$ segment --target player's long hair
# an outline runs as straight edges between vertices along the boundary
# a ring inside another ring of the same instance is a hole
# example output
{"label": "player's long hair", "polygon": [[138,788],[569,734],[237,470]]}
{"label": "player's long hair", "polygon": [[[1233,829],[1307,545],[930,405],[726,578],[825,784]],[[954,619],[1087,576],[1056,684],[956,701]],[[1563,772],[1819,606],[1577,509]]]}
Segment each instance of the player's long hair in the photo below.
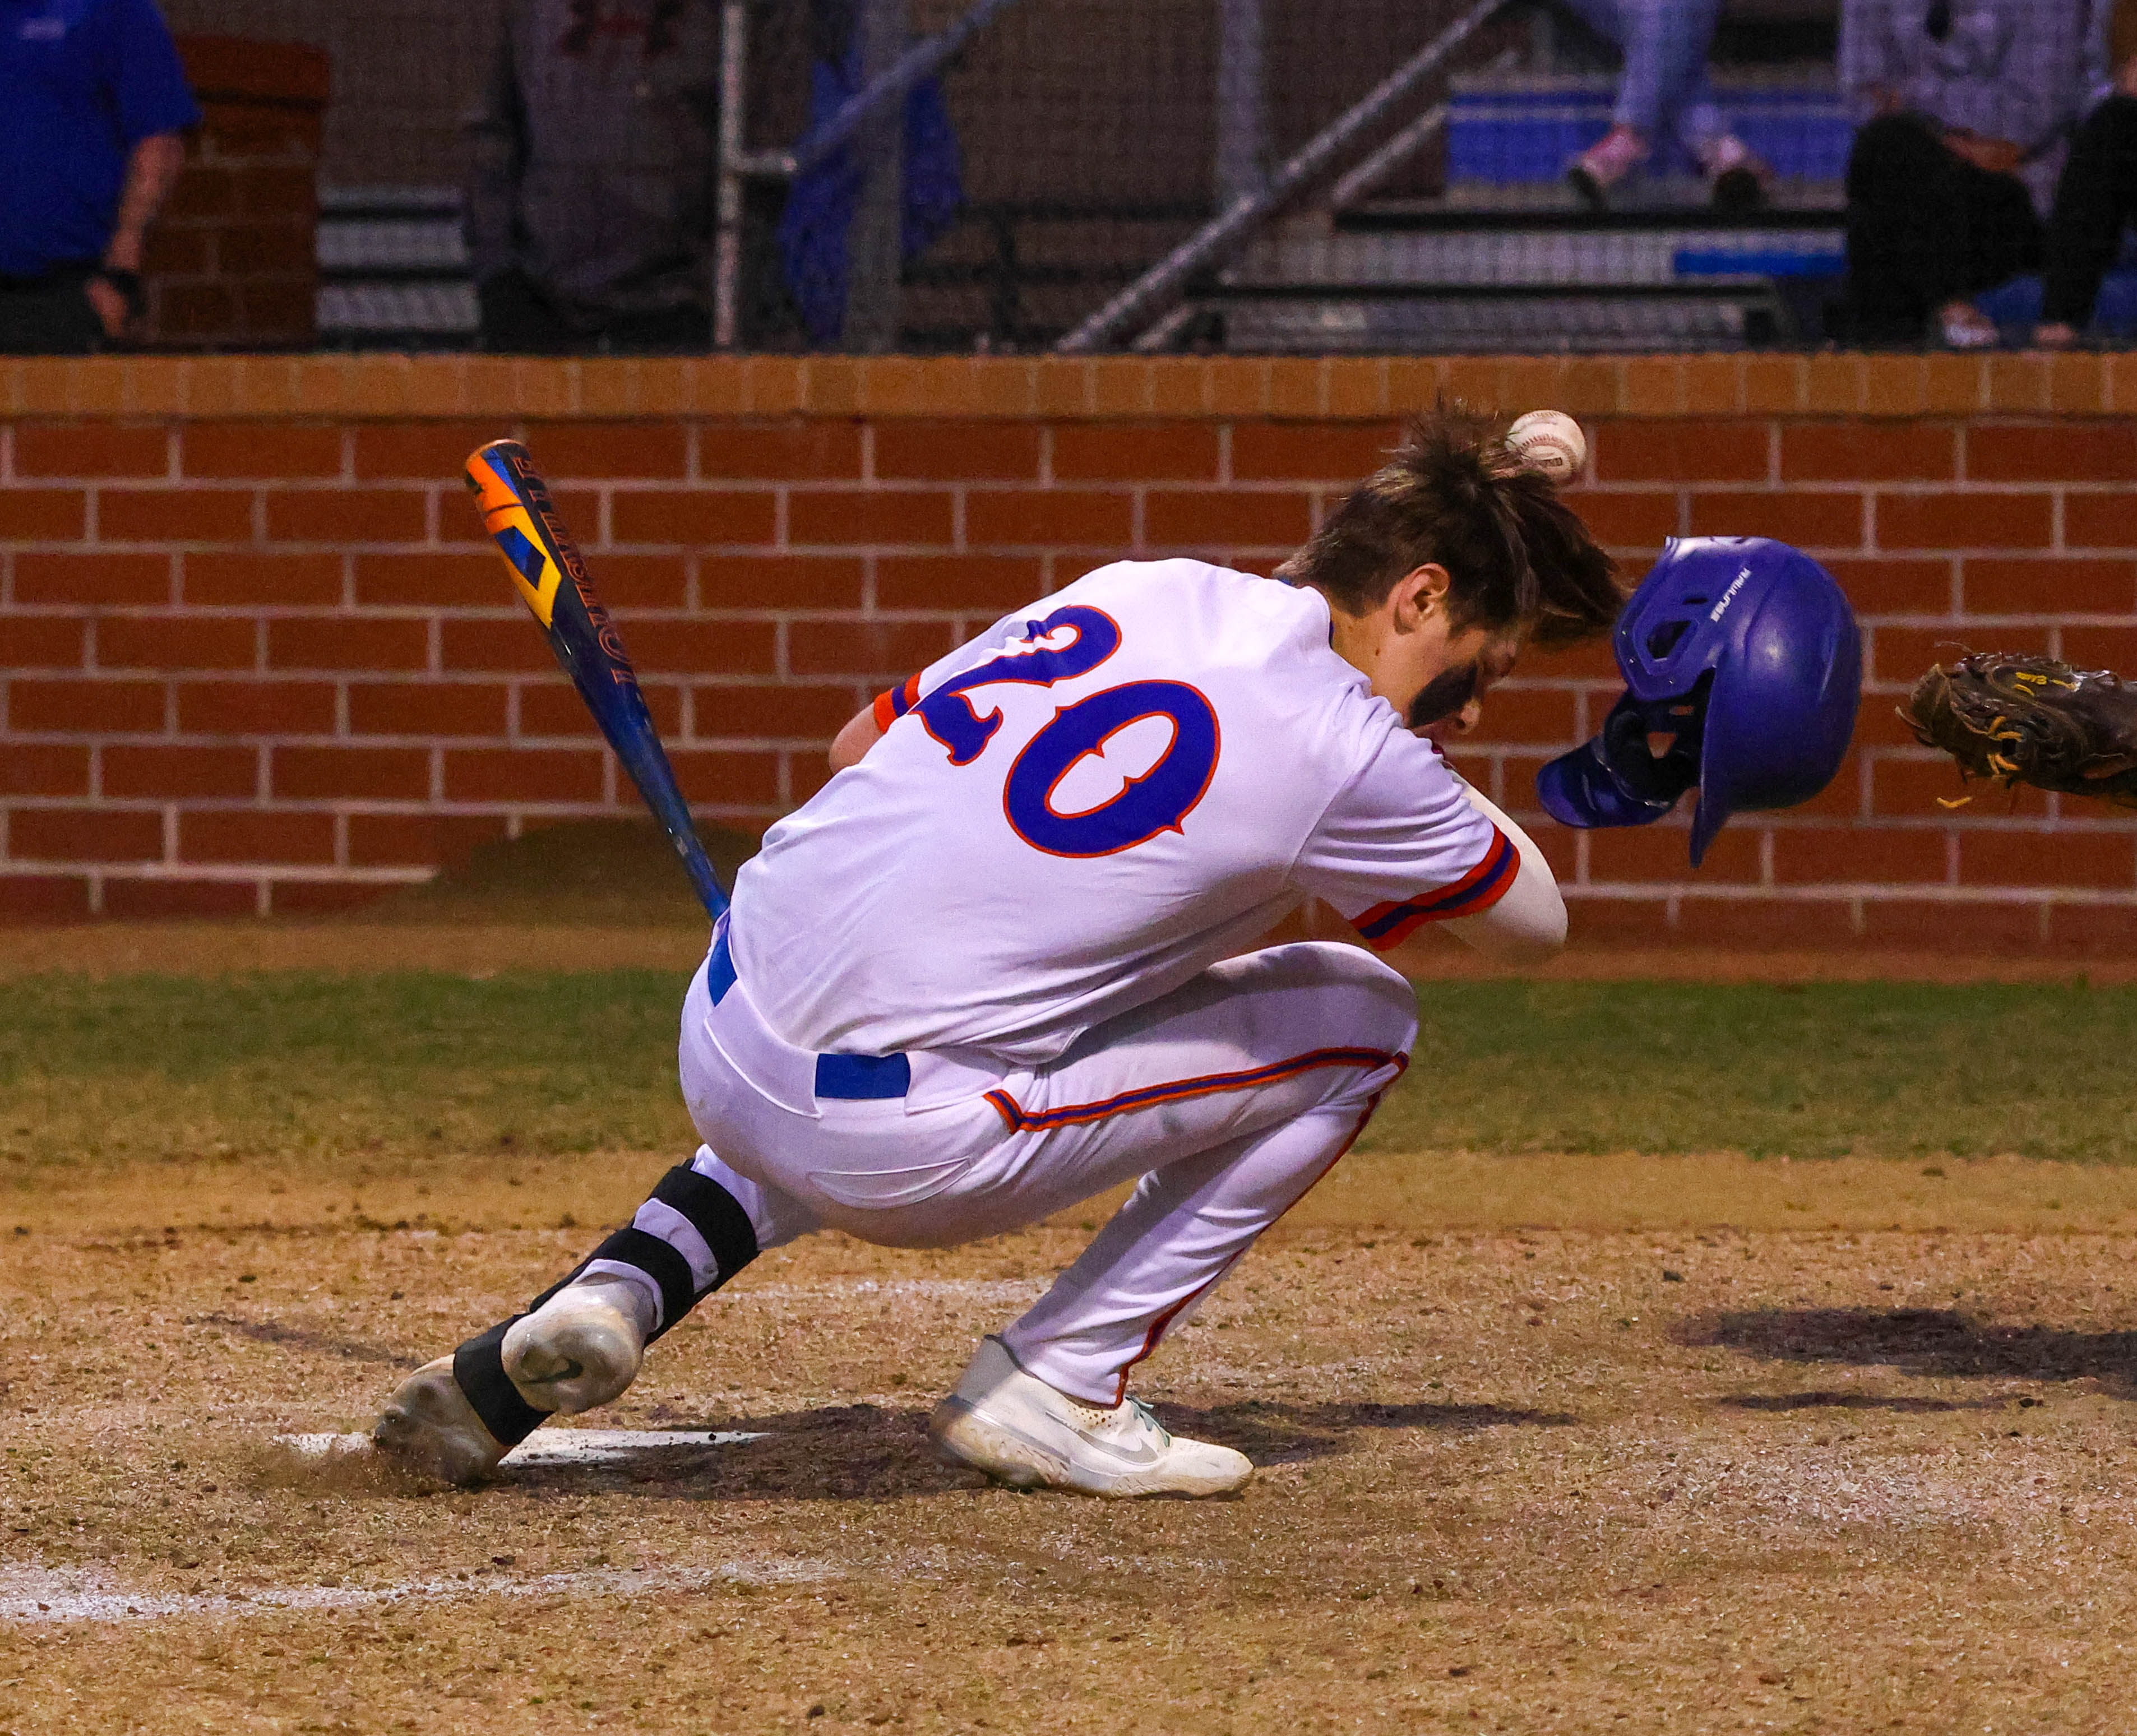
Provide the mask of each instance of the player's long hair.
{"label": "player's long hair", "polygon": [[1543,648],[1572,644],[1609,631],[1623,601],[1615,566],[1546,477],[1526,466],[1505,443],[1506,421],[1445,401],[1410,419],[1390,461],[1356,487],[1303,547],[1278,571],[1281,578],[1315,586],[1347,614],[1366,615],[1379,606],[1397,580],[1421,565],[1438,563],[1450,574],[1449,609],[1456,626],[1522,627],[1531,641]]}

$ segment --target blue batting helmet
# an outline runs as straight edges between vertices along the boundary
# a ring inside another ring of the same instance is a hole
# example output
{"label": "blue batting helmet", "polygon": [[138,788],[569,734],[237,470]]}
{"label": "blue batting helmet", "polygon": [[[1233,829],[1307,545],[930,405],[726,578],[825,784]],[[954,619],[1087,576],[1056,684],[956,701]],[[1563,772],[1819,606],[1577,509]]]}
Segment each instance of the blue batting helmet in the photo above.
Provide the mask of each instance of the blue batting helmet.
{"label": "blue batting helmet", "polygon": [[[1851,607],[1832,576],[1801,552],[1769,538],[1675,538],[1628,601],[1614,632],[1614,648],[1628,688],[1595,738],[1543,767],[1536,780],[1542,806],[1562,824],[1583,828],[1644,824],[1662,818],[1694,784],[1701,791],[1690,838],[1694,867],[1732,811],[1789,807],[1813,797],[1830,782],[1848,747],[1860,696],[1860,637]],[[1666,752],[1654,754],[1650,737],[1673,737]]]}

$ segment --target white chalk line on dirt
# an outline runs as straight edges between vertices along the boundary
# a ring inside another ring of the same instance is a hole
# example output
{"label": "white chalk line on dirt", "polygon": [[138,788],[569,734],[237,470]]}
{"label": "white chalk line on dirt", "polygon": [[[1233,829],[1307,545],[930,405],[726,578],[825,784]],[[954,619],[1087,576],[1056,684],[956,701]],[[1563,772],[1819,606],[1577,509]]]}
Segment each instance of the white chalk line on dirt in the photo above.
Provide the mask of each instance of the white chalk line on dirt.
{"label": "white chalk line on dirt", "polygon": [[991,1280],[923,1279],[838,1279],[803,1283],[769,1283],[752,1286],[725,1299],[728,1306],[744,1301],[823,1301],[872,1296],[926,1300],[973,1301],[988,1302],[1029,1301],[1044,1292],[1053,1281],[1048,1278]]}
{"label": "white chalk line on dirt", "polygon": [[336,1586],[269,1586],[240,1593],[161,1593],[129,1591],[90,1573],[16,1564],[0,1565],[0,1622],[22,1623],[144,1622],[185,1617],[237,1617],[377,1607],[410,1602],[461,1601],[481,1597],[635,1597],[737,1583],[763,1585],[818,1582],[836,1577],[837,1568],[824,1560],[797,1559],[782,1562],[728,1562],[702,1568],[586,1569],[515,1578],[492,1573],[479,1579],[429,1578],[372,1588]]}
{"label": "white chalk line on dirt", "polygon": [[[640,1453],[666,1448],[733,1446],[766,1438],[764,1432],[719,1431],[660,1431],[566,1428],[535,1436],[511,1452],[504,1463],[517,1467],[616,1464]],[[297,1433],[276,1436],[272,1443],[305,1459],[333,1459],[345,1456],[367,1456],[373,1450],[370,1436],[361,1433]]]}

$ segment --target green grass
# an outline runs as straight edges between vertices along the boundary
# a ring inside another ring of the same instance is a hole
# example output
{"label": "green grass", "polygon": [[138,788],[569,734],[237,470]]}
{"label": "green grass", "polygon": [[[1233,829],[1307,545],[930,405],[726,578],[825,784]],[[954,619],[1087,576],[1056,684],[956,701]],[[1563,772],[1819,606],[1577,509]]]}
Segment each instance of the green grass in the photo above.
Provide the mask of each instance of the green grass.
{"label": "green grass", "polygon": [[[1429,985],[1414,1064],[1369,1132],[1367,1149],[1663,1153],[1724,1150],[1797,1156],[2018,1154],[2091,1162],[2137,1160],[2137,990],[2068,985],[1765,986],[1484,982]],[[621,970],[577,975],[507,974],[489,980],[412,973],[353,978],[292,973],[238,979],[32,977],[15,980],[0,1009],[0,1161],[10,1166],[124,1163],[206,1155],[301,1160],[504,1150],[534,1153],[687,1148],[694,1138],[677,1093],[674,1047],[683,982],[667,972]]]}
{"label": "green grass", "polygon": [[1425,986],[1420,994],[1424,1024],[1409,1074],[1369,1131],[1370,1149],[1671,1153],[1722,1150],[1796,1157],[2017,1155],[2076,1161],[2137,1161],[2137,990],[2082,985],[1734,985],[1494,982]]}
{"label": "green grass", "polygon": [[601,1149],[677,1149],[695,1144],[679,1093],[674,1058],[684,978],[659,970],[617,970],[582,974],[506,974],[488,980],[413,972],[358,977],[291,973],[236,978],[35,976],[14,980],[0,1009],[0,1160],[16,1165],[210,1155],[294,1157],[501,1150],[565,1153]]}

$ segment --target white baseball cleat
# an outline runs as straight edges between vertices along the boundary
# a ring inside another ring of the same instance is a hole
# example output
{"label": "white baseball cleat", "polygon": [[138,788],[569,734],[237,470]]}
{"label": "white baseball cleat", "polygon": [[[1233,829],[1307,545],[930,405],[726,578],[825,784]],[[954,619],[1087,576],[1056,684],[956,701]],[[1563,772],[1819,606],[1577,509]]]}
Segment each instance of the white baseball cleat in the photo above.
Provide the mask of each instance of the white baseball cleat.
{"label": "white baseball cleat", "polygon": [[567,1285],[538,1309],[514,1323],[499,1346],[504,1371],[526,1402],[535,1408],[570,1415],[613,1402],[635,1379],[655,1322],[653,1302],[642,1286],[620,1276],[595,1276]]}
{"label": "white baseball cleat", "polygon": [[381,1453],[420,1475],[460,1486],[477,1483],[492,1476],[508,1448],[493,1437],[461,1390],[454,1375],[454,1357],[447,1354],[425,1365],[406,1379],[387,1401],[371,1438]]}
{"label": "white baseball cleat", "polygon": [[1164,1495],[1205,1496],[1235,1491],[1252,1476],[1253,1465],[1244,1455],[1222,1446],[1171,1437],[1145,1406],[1132,1399],[1107,1409],[1065,1394],[1023,1370],[998,1338],[986,1338],[954,1391],[937,1407],[929,1422],[929,1436],[942,1455],[1015,1488],[1055,1488],[1113,1499]]}

